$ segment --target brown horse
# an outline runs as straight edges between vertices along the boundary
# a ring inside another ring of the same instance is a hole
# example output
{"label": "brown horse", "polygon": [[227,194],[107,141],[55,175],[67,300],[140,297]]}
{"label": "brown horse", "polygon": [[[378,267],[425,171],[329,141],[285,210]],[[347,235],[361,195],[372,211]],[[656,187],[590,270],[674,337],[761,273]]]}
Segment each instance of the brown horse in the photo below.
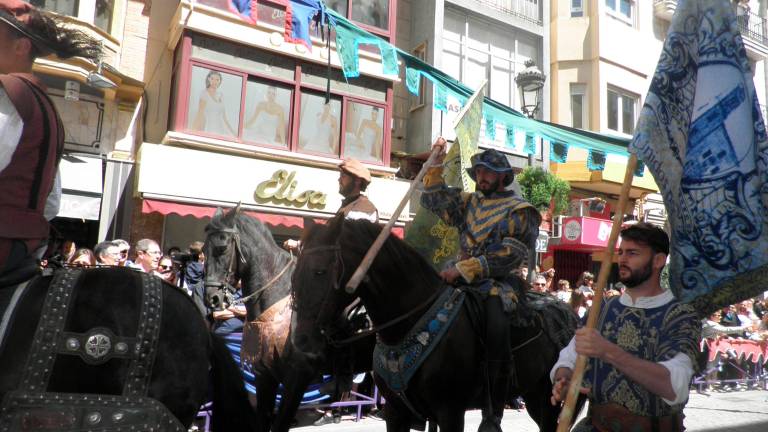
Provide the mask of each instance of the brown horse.
{"label": "brown horse", "polygon": [[[438,294],[446,288],[435,271],[416,251],[391,235],[375,259],[362,284],[354,295],[347,294],[343,287],[380,231],[379,226],[363,221],[347,221],[337,218],[324,226],[316,226],[307,231],[303,240],[304,250],[299,258],[293,284],[296,331],[295,343],[301,350],[312,351],[332,333],[339,314],[359,295],[378,333],[378,340],[382,345],[397,346],[408,335],[415,334],[426,350],[427,335],[412,332],[411,328],[422,320],[422,313],[430,308]],[[476,320],[482,318],[474,312],[468,295],[449,328],[407,383],[393,390],[381,374],[382,369],[374,369],[377,384],[387,398],[385,417],[388,432],[407,431],[413,423],[420,423],[427,419],[436,421],[441,431],[463,431],[465,409],[487,407],[488,398],[485,391],[484,352]],[[548,373],[557,360],[560,348],[575,331],[576,321],[571,312],[565,307],[546,311],[552,315],[563,314],[562,328],[542,329],[543,314],[529,308],[530,320],[516,319],[511,332],[514,357],[514,373],[508,399],[521,394],[527,404],[528,412],[543,431],[556,430],[559,408],[550,405],[551,384]],[[385,369],[405,370],[412,357],[404,356],[380,359]],[[446,320],[438,315],[436,320]]]}

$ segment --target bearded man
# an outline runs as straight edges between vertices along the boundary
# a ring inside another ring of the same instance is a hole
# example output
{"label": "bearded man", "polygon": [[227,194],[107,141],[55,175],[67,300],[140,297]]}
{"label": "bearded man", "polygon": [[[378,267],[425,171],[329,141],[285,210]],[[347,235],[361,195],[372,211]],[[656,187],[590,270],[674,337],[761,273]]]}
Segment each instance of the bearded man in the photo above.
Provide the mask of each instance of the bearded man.
{"label": "bearded man", "polygon": [[[469,175],[476,183],[476,192],[467,194],[459,188],[448,187],[442,179],[442,166],[430,167],[423,180],[425,188],[421,198],[421,205],[436,214],[447,224],[458,228],[461,252],[457,260],[440,273],[441,278],[451,284],[468,285],[484,297],[485,313],[485,341],[491,409],[484,411],[482,430],[500,430],[500,421],[503,413],[511,370],[511,356],[509,340],[510,312],[517,306],[519,293],[514,290],[508,279],[512,271],[520,266],[534,247],[542,217],[537,210],[513,191],[508,189],[514,178],[513,170],[504,154],[494,149],[488,149],[471,157],[472,167],[467,169]],[[445,141],[441,136],[432,146],[440,149],[436,163],[441,164],[445,155]]]}
{"label": "bearded man", "polygon": [[660,432],[683,431],[683,409],[687,401],[701,334],[701,323],[692,306],[677,302],[672,293],[660,286],[660,276],[669,252],[669,238],[662,229],[647,223],[638,223],[621,231],[622,242],[618,251],[619,279],[626,287],[624,294],[605,300],[601,310],[596,329],[580,328],[568,346],[561,351],[559,359],[551,371],[553,386],[552,403],[556,404],[564,399],[578,354],[590,357],[580,392],[588,395],[590,406],[587,417],[574,428],[574,432],[593,431],[656,431]]}

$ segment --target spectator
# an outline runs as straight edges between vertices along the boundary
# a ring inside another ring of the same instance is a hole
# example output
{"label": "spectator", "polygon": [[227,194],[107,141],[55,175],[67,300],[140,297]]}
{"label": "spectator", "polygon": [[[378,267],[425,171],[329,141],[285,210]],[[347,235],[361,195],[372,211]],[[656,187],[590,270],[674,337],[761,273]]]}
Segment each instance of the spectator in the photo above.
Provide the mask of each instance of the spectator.
{"label": "spectator", "polygon": [[544,274],[540,274],[536,276],[535,276],[531,285],[532,285],[532,290],[536,292],[542,293],[546,293],[548,292],[546,288],[546,278],[542,275]]}
{"label": "spectator", "polygon": [[136,252],[136,261],[132,267],[148,273],[154,272],[157,269],[162,253],[157,242],[150,239],[141,239],[136,244],[134,248]]}
{"label": "spectator", "polygon": [[569,281],[565,279],[558,280],[557,289],[555,295],[558,299],[566,303],[569,303],[572,295]]}
{"label": "spectator", "polygon": [[130,247],[129,243],[125,240],[121,239],[114,239],[113,243],[117,244],[119,248],[119,253],[118,266],[124,267],[128,266],[129,268],[133,263],[128,259],[129,257]]}
{"label": "spectator", "polygon": [[80,248],[75,251],[71,258],[67,263],[70,267],[92,267],[96,266],[97,262],[94,253],[90,249],[86,248]]}
{"label": "spectator", "polygon": [[547,292],[551,292],[553,291],[552,287],[552,283],[554,279],[555,274],[555,270],[554,268],[550,268],[542,273],[546,281],[546,290]]}
{"label": "spectator", "polygon": [[[238,305],[234,306],[230,306],[226,309],[219,311],[214,311],[210,313],[213,320],[213,332],[220,336],[225,336],[232,333],[242,331],[246,314],[246,309],[244,305]],[[239,299],[242,295],[238,284],[238,289],[235,294],[234,298]]]}
{"label": "spectator", "polygon": [[64,240],[59,249],[55,255],[48,259],[48,262],[58,267],[61,267],[70,262],[72,258],[77,250],[77,246],[73,240]]}
{"label": "spectator", "polygon": [[119,246],[111,241],[104,241],[99,243],[95,246],[93,251],[98,265],[105,266],[116,266],[119,258]]}
{"label": "spectator", "polygon": [[159,261],[158,267],[156,271],[158,276],[170,284],[175,285],[177,284],[177,278],[178,276],[175,270],[173,260],[168,256],[163,256]]}
{"label": "spectator", "polygon": [[586,295],[580,291],[576,290],[571,293],[570,301],[570,305],[572,309],[582,321],[586,315],[588,309]]}
{"label": "spectator", "polygon": [[586,295],[590,300],[594,295],[593,285],[594,283],[594,276],[592,273],[585,271],[580,275],[576,285],[578,287],[577,290]]}
{"label": "spectator", "polygon": [[205,256],[202,250],[204,242],[196,241],[189,245],[189,249],[190,259],[183,264],[181,286],[187,290],[196,305],[203,315],[207,315],[207,309],[205,305],[205,290],[204,286],[205,270],[204,266]]}

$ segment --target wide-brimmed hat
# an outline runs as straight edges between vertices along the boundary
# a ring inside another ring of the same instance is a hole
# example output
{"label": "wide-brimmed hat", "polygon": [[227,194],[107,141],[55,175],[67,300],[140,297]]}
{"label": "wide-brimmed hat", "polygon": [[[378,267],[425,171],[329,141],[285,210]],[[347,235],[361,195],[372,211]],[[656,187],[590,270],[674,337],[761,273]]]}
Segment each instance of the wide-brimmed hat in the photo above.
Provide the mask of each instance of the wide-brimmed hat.
{"label": "wide-brimmed hat", "polygon": [[346,159],[339,165],[339,169],[348,173],[363,180],[367,183],[371,183],[371,175],[369,171],[362,163],[355,159]]}
{"label": "wide-brimmed hat", "polygon": [[472,180],[476,181],[475,170],[479,165],[497,173],[506,173],[510,174],[505,181],[505,185],[507,185],[513,181],[514,176],[514,172],[506,156],[502,153],[494,149],[488,149],[471,157],[472,168],[467,168],[467,172],[472,179]]}
{"label": "wide-brimmed hat", "polygon": [[38,10],[34,6],[24,1],[18,0],[0,0],[0,21],[4,22],[26,37],[30,39],[34,45],[42,55],[51,54],[54,50],[46,40],[36,33],[30,26],[31,12]]}

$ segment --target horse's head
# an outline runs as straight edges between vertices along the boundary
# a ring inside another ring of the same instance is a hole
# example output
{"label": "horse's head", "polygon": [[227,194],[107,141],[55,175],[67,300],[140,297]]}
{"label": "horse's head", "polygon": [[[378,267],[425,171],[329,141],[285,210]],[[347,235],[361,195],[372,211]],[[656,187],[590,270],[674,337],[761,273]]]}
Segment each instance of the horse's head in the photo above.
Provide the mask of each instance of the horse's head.
{"label": "horse's head", "polygon": [[344,309],[354,301],[355,296],[347,294],[342,286],[349,279],[359,260],[354,261],[354,257],[345,257],[340,242],[345,219],[337,217],[324,225],[316,225],[306,229],[302,241],[302,248],[292,280],[293,312],[291,333],[293,345],[302,352],[319,354],[324,350],[327,339],[340,331],[343,326],[340,322],[345,315]]}
{"label": "horse's head", "polygon": [[236,222],[236,216],[239,210],[239,206],[226,214],[218,208],[211,221],[205,228],[206,236],[203,251],[206,257],[205,266],[205,280],[206,302],[212,309],[221,310],[231,306],[236,289],[238,269],[243,258],[241,250],[239,234]]}

